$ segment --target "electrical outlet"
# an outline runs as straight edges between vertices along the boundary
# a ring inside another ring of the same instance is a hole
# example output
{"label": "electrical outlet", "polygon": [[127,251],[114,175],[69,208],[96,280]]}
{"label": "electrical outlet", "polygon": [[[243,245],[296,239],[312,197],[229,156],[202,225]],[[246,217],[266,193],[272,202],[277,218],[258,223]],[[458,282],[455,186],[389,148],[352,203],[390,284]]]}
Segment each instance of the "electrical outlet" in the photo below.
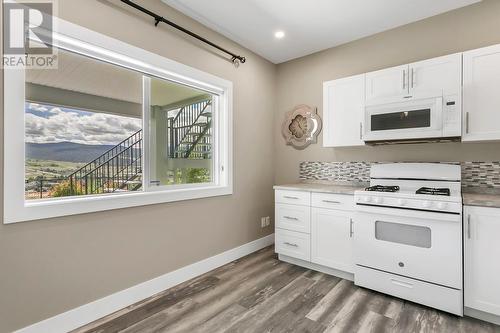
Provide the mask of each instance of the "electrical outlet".
{"label": "electrical outlet", "polygon": [[265,226],[270,226],[271,222],[271,218],[268,216],[266,217],[265,218]]}
{"label": "electrical outlet", "polygon": [[266,225],[266,217],[261,217],[261,228],[264,228]]}

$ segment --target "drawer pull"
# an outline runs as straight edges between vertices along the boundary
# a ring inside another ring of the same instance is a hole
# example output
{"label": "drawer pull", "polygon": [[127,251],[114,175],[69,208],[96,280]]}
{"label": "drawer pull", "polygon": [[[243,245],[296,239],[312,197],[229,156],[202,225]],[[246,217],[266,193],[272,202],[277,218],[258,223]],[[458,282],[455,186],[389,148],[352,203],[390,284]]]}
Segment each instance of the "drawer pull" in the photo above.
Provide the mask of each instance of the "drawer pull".
{"label": "drawer pull", "polygon": [[298,247],[298,244],[288,242],[284,242],[284,244],[290,246],[294,247]]}
{"label": "drawer pull", "polygon": [[342,203],[338,201],[328,200],[321,200],[326,203],[336,204],[340,204]]}
{"label": "drawer pull", "polygon": [[298,221],[299,219],[295,217],[285,216],[283,216],[285,219]]}
{"label": "drawer pull", "polygon": [[290,196],[284,196],[284,198],[289,199],[293,199],[298,200],[299,198],[298,197]]}
{"label": "drawer pull", "polygon": [[412,284],[401,281],[394,279],[390,279],[392,283],[393,283],[400,286],[411,289],[413,288],[413,285]]}

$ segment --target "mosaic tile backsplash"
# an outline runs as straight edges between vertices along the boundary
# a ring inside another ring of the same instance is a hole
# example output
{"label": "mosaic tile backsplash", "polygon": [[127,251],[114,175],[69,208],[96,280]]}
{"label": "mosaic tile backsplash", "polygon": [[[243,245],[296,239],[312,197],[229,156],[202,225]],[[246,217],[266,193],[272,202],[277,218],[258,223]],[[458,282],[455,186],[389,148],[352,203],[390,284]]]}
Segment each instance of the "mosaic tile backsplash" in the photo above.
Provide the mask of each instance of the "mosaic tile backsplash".
{"label": "mosaic tile backsplash", "polygon": [[465,162],[461,163],[462,167],[462,186],[469,188],[491,188],[500,189],[500,161],[496,161],[494,162]]}
{"label": "mosaic tile backsplash", "polygon": [[[384,163],[382,162],[301,162],[299,171],[300,179],[304,181],[352,182],[369,182],[369,174],[370,166],[375,163]],[[460,163],[462,167],[462,186],[468,188],[479,188],[500,189],[500,161],[492,162],[464,162]],[[459,162],[450,162],[454,164]]]}

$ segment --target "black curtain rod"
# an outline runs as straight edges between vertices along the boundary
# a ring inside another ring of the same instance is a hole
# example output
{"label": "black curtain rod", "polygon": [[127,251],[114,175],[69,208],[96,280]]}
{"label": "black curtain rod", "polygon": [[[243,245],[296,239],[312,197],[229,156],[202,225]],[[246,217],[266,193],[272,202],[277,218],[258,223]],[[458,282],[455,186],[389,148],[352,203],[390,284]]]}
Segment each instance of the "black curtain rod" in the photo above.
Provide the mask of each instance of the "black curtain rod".
{"label": "black curtain rod", "polygon": [[157,14],[131,1],[127,0],[120,0],[124,3],[150,16],[154,18],[155,22],[155,27],[161,22],[165,23],[201,41],[227,54],[231,55],[231,60],[233,64],[238,65],[240,61],[241,63],[245,63],[246,59],[244,56],[237,55],[208,40],[205,38],[187,29],[180,26],[173,22],[168,20]]}

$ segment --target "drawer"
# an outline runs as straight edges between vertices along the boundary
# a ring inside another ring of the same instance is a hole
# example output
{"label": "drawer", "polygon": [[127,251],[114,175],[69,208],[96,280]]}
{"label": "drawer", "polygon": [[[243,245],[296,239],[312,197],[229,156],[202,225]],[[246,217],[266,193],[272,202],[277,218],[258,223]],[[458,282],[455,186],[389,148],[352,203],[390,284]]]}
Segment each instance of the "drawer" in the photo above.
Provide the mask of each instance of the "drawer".
{"label": "drawer", "polygon": [[311,208],[308,206],[293,205],[277,203],[275,206],[275,219],[276,227],[279,228],[306,233],[310,233],[311,224],[310,221],[311,213],[310,215]]}
{"label": "drawer", "polygon": [[355,270],[355,284],[364,287],[378,291],[401,298],[458,315],[463,315],[463,295],[462,290],[458,290],[400,276],[356,265]]}
{"label": "drawer", "polygon": [[310,206],[311,192],[299,191],[279,190],[275,190],[275,203],[279,203]]}
{"label": "drawer", "polygon": [[341,194],[319,193],[312,193],[311,204],[314,207],[330,209],[354,210],[354,196],[352,195]]}
{"label": "drawer", "polygon": [[303,260],[310,261],[310,235],[298,232],[281,229],[277,228],[275,231],[275,252],[284,255]]}

